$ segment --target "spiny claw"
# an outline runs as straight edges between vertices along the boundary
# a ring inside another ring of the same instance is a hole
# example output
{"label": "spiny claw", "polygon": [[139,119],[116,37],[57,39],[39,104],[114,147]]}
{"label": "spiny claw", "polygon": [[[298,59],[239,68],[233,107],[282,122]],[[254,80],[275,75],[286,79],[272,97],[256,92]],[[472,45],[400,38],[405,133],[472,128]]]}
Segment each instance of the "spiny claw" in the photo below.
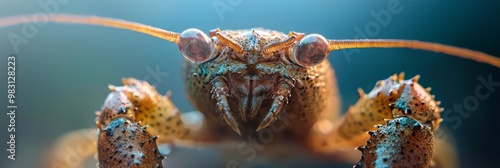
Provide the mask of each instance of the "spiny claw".
{"label": "spiny claw", "polygon": [[387,79],[378,81],[373,90],[363,96],[361,96],[357,103],[349,108],[345,118],[344,118],[338,127],[340,136],[336,137],[341,141],[350,141],[358,144],[362,142],[357,140],[369,138],[364,132],[376,129],[372,125],[382,124],[384,121],[403,116],[411,117],[423,124],[431,126],[432,130],[437,130],[441,120],[440,113],[443,109],[439,107],[439,102],[434,100],[434,96],[429,93],[429,89],[425,89],[417,82],[420,76],[418,75],[408,80],[403,80],[405,74],[401,73],[400,75],[393,75]]}
{"label": "spiny claw", "polygon": [[405,117],[402,117],[389,121],[385,126],[379,127],[377,131],[373,131],[369,132],[370,136],[370,140],[368,140],[366,146],[361,146],[356,149],[362,152],[361,160],[353,167],[427,167],[430,165],[433,155],[434,147],[432,130],[429,126],[423,125],[411,118]]}
{"label": "spiny claw", "polygon": [[97,125],[100,130],[104,129],[103,127],[107,125],[113,120],[120,117],[126,118],[130,120],[135,120],[136,118],[135,114],[131,108],[132,104],[124,92],[120,91],[120,89],[116,87],[112,86],[112,91],[107,97],[102,107],[101,112],[96,112],[97,118],[96,116],[96,121]]}
{"label": "spiny claw", "polygon": [[98,148],[98,154],[99,166],[104,168],[109,167],[162,167],[162,161],[165,157],[159,153],[156,141],[157,137],[150,135],[145,127],[140,128],[138,124],[123,118],[114,119],[103,131],[99,133]]}
{"label": "spiny claw", "polygon": [[409,116],[415,119],[424,124],[430,124],[432,129],[435,130],[438,128],[440,119],[440,112],[443,110],[437,106],[441,103],[434,100],[435,96],[429,93],[430,89],[425,89],[419,84],[417,82],[420,77],[421,76],[417,75],[409,80],[403,81],[400,88],[401,94],[394,102],[392,107],[393,109],[392,113],[394,117],[405,116]]}
{"label": "spiny claw", "polygon": [[136,79],[129,78],[124,80],[124,84],[126,84],[123,88],[123,92],[127,95],[130,102],[132,102],[135,109],[136,121],[142,121],[141,124],[147,126],[150,133],[154,135],[161,135],[158,141],[168,143],[175,139],[182,139],[187,135],[188,131],[181,119],[181,115],[178,109],[171,101],[167,94],[166,96],[160,95],[155,88],[145,81],[136,80]]}

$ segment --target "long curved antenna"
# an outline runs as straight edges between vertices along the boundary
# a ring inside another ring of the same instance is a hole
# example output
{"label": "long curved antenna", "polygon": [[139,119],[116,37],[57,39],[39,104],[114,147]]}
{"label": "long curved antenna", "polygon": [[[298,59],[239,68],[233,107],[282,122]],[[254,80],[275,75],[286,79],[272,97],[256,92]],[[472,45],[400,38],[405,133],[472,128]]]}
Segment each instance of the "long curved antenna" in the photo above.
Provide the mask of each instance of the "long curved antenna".
{"label": "long curved antenna", "polygon": [[500,58],[480,52],[462,48],[451,46],[435,43],[425,42],[410,40],[379,39],[357,39],[353,40],[328,40],[330,50],[354,49],[355,48],[407,48],[425,50],[452,55],[485,63],[490,64],[499,68],[500,68]]}
{"label": "long curved antenna", "polygon": [[[500,58],[480,52],[441,44],[417,41],[407,40],[379,39],[356,39],[352,40],[328,40],[330,50],[335,50],[359,48],[406,48],[426,50],[443,53],[490,64],[500,68]],[[150,26],[138,23],[128,21],[109,18],[93,16],[86,16],[62,14],[58,14],[47,18],[47,22],[70,23],[79,24],[96,25],[129,30],[146,34],[172,42],[177,43],[178,38],[181,34]],[[26,23],[26,18],[32,18],[32,15],[21,15],[3,18],[0,18],[0,28]]]}
{"label": "long curved antenna", "polygon": [[[173,32],[150,26],[138,23],[128,21],[109,18],[93,16],[82,16],[76,15],[58,14],[53,16],[49,16],[47,21],[50,22],[79,24],[94,25],[124,29],[142,33],[147,34],[152,36],[170,41],[176,43],[180,33]],[[20,15],[18,16],[7,17],[5,18],[0,18],[0,28],[5,27],[26,23],[26,18],[32,18],[32,15]],[[45,20],[41,20],[37,22],[45,22]]]}

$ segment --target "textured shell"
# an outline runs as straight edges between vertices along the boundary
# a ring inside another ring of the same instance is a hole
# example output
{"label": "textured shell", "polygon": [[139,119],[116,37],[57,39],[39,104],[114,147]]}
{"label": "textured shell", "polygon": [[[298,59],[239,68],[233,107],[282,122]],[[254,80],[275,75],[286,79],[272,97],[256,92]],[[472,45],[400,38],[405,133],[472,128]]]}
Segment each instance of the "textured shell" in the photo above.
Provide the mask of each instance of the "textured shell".
{"label": "textured shell", "polygon": [[131,78],[127,78],[122,81],[125,86],[109,86],[111,92],[108,96],[102,108],[102,111],[97,113],[97,126],[102,130],[113,120],[117,118],[125,118],[135,122],[141,122],[141,125],[150,127],[150,133],[153,135],[161,135],[161,142],[168,142],[175,138],[181,138],[185,136],[189,133],[187,128],[185,128],[181,120],[180,113],[179,111],[170,100],[171,99],[167,96],[160,95],[155,88],[145,81],[141,81]]}
{"label": "textured shell", "polygon": [[[338,93],[334,73],[328,61],[325,61],[315,66],[309,67],[301,67],[290,62],[286,58],[289,53],[282,51],[275,52],[270,55],[259,55],[259,53],[254,52],[271,43],[283,39],[288,36],[280,32],[258,28],[256,29],[229,31],[221,31],[221,33],[232,38],[242,44],[244,48],[248,50],[247,55],[241,56],[237,56],[232,50],[222,48],[218,56],[214,59],[205,63],[199,64],[186,60],[184,64],[183,74],[188,98],[196,109],[204,114],[207,118],[207,125],[221,134],[215,137],[225,137],[229,136],[238,137],[232,130],[228,128],[221,116],[217,114],[216,100],[212,99],[211,92],[212,84],[209,82],[216,76],[221,76],[227,78],[230,73],[234,74],[243,73],[246,68],[251,67],[259,70],[256,72],[260,75],[276,75],[285,76],[294,79],[294,87],[291,91],[291,95],[276,120],[282,120],[286,118],[290,121],[286,126],[288,131],[292,132],[292,139],[302,140],[308,133],[315,122],[320,118],[332,118],[338,114],[339,106]],[[271,100],[264,100],[258,113],[256,121],[264,116],[267,112],[272,104]],[[229,104],[234,116],[239,116],[238,103],[235,98],[228,97]],[[250,128],[260,123],[246,122],[238,118],[237,122]],[[270,81],[275,81],[271,77]]]}
{"label": "textured shell", "polygon": [[367,145],[356,148],[362,152],[362,156],[360,161],[355,167],[371,168],[372,167],[428,167],[430,164],[433,156],[434,146],[433,134],[430,127],[421,124],[416,120],[406,117],[401,117],[390,121],[385,125],[379,126],[378,130],[369,132],[370,136],[370,140],[367,141]]}
{"label": "textured shell", "polygon": [[158,168],[162,167],[162,161],[165,157],[159,153],[156,141],[156,137],[151,136],[147,131],[145,127],[140,128],[138,123],[133,123],[128,120],[121,118],[113,120],[100,134],[98,142],[98,149],[99,167],[154,167]]}
{"label": "textured shell", "polygon": [[385,120],[394,119],[403,116],[411,117],[421,123],[431,127],[434,132],[441,121],[440,113],[443,109],[438,107],[440,102],[434,100],[434,96],[430,94],[430,89],[425,89],[418,83],[419,75],[404,81],[404,74],[402,73],[399,75],[393,75],[386,79],[378,81],[374,88],[366,95],[363,90],[359,89],[360,98],[356,104],[350,106],[344,118],[338,126],[338,131],[333,133],[321,144],[311,144],[325,150],[330,150],[339,147],[348,148],[362,145],[369,137],[365,132],[376,130],[375,125],[384,124]]}

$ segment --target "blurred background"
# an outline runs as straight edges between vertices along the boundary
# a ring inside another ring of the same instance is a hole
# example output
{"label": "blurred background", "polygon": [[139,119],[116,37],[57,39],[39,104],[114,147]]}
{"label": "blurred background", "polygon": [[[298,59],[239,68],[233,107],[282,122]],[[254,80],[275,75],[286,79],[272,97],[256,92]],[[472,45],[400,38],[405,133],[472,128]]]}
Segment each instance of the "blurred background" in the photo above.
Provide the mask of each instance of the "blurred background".
{"label": "blurred background", "polygon": [[[6,114],[7,98],[6,79],[7,55],[17,54],[16,96],[18,108],[16,118],[16,161],[7,160],[7,115],[0,114],[0,148],[0,167],[39,167],[44,152],[64,133],[75,129],[95,127],[94,112],[100,108],[108,93],[107,84],[121,85],[121,77],[132,77],[147,81],[156,86],[159,92],[173,91],[173,102],[183,111],[194,110],[185,98],[180,73],[182,57],[176,45],[150,36],[128,31],[92,26],[51,24],[37,26],[37,32],[15,51],[7,37],[10,32],[22,36],[22,25],[0,29],[0,89],[0,111]],[[411,39],[442,43],[482,51],[500,57],[500,1],[413,1],[409,0],[359,1],[271,1],[257,0],[161,1],[135,2],[110,1],[104,2],[92,1],[52,0],[26,1],[0,0],[0,16],[51,12],[103,16],[138,22],[177,32],[190,28],[197,28],[207,32],[213,28],[230,29],[244,29],[260,27],[286,32],[293,31],[308,33],[319,33],[330,39],[359,38],[384,38]],[[376,81],[402,71],[409,77],[420,74],[423,87],[431,86],[436,97],[445,109],[442,128],[452,133],[460,156],[461,167],[493,167],[497,162],[499,147],[498,105],[500,98],[500,87],[493,87],[488,98],[474,102],[468,101],[475,98],[476,87],[483,84],[478,79],[491,77],[493,81],[500,81],[500,69],[481,63],[441,54],[405,49],[365,49],[331,53],[329,59],[337,73],[344,111],[358,100],[357,88],[361,87],[367,92],[372,89]],[[167,167],[223,167],[223,158],[214,150],[178,150],[178,155],[169,157]],[[323,161],[311,161],[308,157],[276,165],[244,164],[248,167],[302,167],[310,165],[323,166],[331,164]],[[399,3],[397,10],[390,14],[390,20],[377,14],[390,11],[390,6]],[[462,115],[453,109],[454,104],[467,106],[464,112],[471,115]],[[58,2],[57,8],[51,7],[48,12],[41,3]],[[353,164],[339,166],[348,167]]]}

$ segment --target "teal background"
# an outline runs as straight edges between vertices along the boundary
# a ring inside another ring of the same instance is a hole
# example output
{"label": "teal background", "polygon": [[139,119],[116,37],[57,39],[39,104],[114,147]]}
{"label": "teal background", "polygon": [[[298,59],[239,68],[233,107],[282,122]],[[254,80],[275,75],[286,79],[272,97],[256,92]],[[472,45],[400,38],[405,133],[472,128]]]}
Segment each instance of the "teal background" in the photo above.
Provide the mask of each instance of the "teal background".
{"label": "teal background", "polygon": [[[153,37],[128,31],[93,26],[49,24],[39,28],[36,36],[20,46],[17,54],[17,103],[18,107],[16,127],[16,161],[6,160],[7,123],[6,112],[6,57],[14,52],[6,36],[9,32],[21,34],[21,26],[0,29],[0,89],[0,126],[0,162],[0,167],[37,167],[43,154],[62,133],[77,129],[95,127],[94,112],[99,109],[108,92],[107,84],[121,85],[121,77],[136,77],[157,85],[159,92],[173,91],[173,102],[183,111],[194,110],[185,99],[180,73],[182,57],[176,45]],[[206,32],[217,27],[224,29],[242,29],[261,27],[287,32],[292,31],[321,34],[330,39],[355,38],[354,26],[363,29],[367,23],[375,20],[369,11],[386,10],[388,1],[286,1],[243,0],[223,14],[223,21],[219,18],[213,6],[214,1],[151,1],[145,2],[101,1],[70,1],[59,8],[59,13],[105,16],[143,23],[177,32],[190,28],[197,28]],[[332,52],[329,58],[336,71],[342,96],[344,110],[359,99],[356,90],[359,86],[369,92],[377,80],[384,79],[390,75],[404,71],[408,77],[418,74],[422,76],[420,83],[424,86],[431,86],[437,99],[442,101],[442,107],[451,109],[454,103],[463,104],[465,97],[474,95],[476,86],[480,84],[478,77],[492,75],[494,81],[500,81],[500,70],[492,66],[442,54],[404,49],[362,49],[360,53],[352,55],[349,62],[342,52]],[[401,13],[392,15],[391,22],[372,38],[412,39],[435,42],[473,49],[500,56],[500,1],[415,1],[399,0],[403,9]],[[442,127],[454,134],[462,167],[491,167],[497,163],[500,139],[498,135],[498,105],[500,98],[500,87],[487,99],[479,102],[479,107],[455,129],[451,128],[456,122],[443,122]],[[170,156],[166,166],[198,167],[202,166],[221,167],[224,159],[214,151],[180,150],[178,156]],[[43,12],[37,1],[0,0],[0,17]],[[303,167],[309,165],[329,165],[324,161],[312,161],[308,157],[278,165],[283,167]],[[154,69],[158,67],[169,75],[158,80],[152,78],[146,67]],[[225,0],[218,0],[224,4],[231,5]],[[446,116],[457,117],[457,112]],[[252,166],[274,166],[259,164]],[[341,165],[348,168],[353,164]]]}

